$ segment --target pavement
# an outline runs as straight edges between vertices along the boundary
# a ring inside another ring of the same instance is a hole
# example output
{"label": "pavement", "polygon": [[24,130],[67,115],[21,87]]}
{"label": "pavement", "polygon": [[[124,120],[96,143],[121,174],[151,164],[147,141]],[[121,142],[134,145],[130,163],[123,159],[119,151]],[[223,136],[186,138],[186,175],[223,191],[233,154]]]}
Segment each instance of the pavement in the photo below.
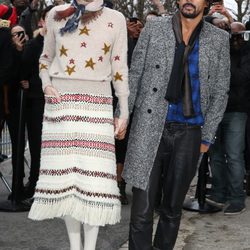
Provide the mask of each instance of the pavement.
{"label": "pavement", "polygon": [[[247,210],[240,215],[234,216],[224,216],[223,212],[211,214],[201,214],[194,212],[183,211],[183,217],[175,250],[250,250],[250,198],[248,197],[246,201]],[[0,212],[0,250],[69,250],[69,245],[66,230],[62,219],[48,220],[40,222],[35,222],[27,219],[27,212],[13,213]],[[114,226],[107,226],[100,229],[97,245],[97,250],[123,250],[128,249],[127,245],[128,234],[130,206],[124,206],[122,210],[122,222]],[[10,159],[0,165],[0,170],[10,184],[12,172]],[[8,191],[0,179],[0,201],[6,200],[8,195]],[[194,185],[196,181],[190,188],[189,195],[194,194],[195,187]],[[132,196],[130,186],[127,189],[130,201]],[[154,229],[158,219],[156,215]],[[28,172],[27,166],[25,171]]]}

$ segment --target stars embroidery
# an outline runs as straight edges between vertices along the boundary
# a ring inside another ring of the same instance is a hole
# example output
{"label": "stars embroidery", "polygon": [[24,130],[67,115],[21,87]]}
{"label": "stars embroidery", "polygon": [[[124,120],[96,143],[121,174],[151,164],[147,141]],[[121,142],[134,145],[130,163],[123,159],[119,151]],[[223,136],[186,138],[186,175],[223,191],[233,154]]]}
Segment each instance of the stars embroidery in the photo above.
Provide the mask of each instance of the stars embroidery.
{"label": "stars embroidery", "polygon": [[111,45],[108,46],[105,42],[104,44],[104,48],[103,46],[102,51],[103,49],[105,56],[110,50]]}
{"label": "stars embroidery", "polygon": [[47,70],[47,68],[48,70],[47,65],[41,63],[40,66],[40,70],[45,69]]}
{"label": "stars embroidery", "polygon": [[114,23],[110,22],[108,23],[108,27],[113,28],[113,24]]}
{"label": "stars embroidery", "polygon": [[86,25],[83,29],[79,29],[80,31],[79,35],[80,35],[84,34],[89,36],[89,31],[91,30],[87,28],[87,27]]}
{"label": "stars embroidery", "polygon": [[86,48],[87,46],[88,45],[84,42],[82,42],[81,44],[81,48],[82,47]]}
{"label": "stars embroidery", "polygon": [[67,49],[62,45],[61,49],[60,50],[60,57],[64,55],[65,56],[67,56],[67,53],[68,49]]}
{"label": "stars embroidery", "polygon": [[103,62],[103,56],[101,56],[98,58],[98,62],[99,61]]}
{"label": "stars embroidery", "polygon": [[94,63],[92,58],[90,58],[90,59],[85,61],[86,63],[85,68],[90,67],[93,71],[94,69],[94,65],[97,63]]}
{"label": "stars embroidery", "polygon": [[114,80],[117,81],[119,81],[117,80],[123,81],[122,76],[122,75],[117,72],[116,73],[114,76]]}
{"label": "stars embroidery", "polygon": [[118,55],[114,57],[114,61],[120,61],[120,55],[119,57]]}
{"label": "stars embroidery", "polygon": [[69,64],[75,64],[75,60],[74,59],[70,59],[69,62]]}
{"label": "stars embroidery", "polygon": [[74,72],[75,72],[75,65],[71,67],[69,66],[65,66],[68,68],[64,71],[67,72],[69,76],[70,75]]}

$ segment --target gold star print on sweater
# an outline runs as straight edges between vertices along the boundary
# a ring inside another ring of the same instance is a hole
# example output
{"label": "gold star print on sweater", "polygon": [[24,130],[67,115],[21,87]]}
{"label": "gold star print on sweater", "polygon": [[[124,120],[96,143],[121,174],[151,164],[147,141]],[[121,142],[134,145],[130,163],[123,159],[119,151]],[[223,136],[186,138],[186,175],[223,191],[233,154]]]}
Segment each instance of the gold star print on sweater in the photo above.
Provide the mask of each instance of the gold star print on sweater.
{"label": "gold star print on sweater", "polygon": [[65,56],[67,56],[67,53],[68,49],[67,49],[62,45],[61,49],[60,50],[60,57],[64,55]]}
{"label": "gold star print on sweater", "polygon": [[110,50],[111,45],[106,45],[108,44],[104,43],[104,47],[101,49],[104,51],[104,55],[106,55]]}
{"label": "gold star print on sweater", "polygon": [[117,81],[119,81],[117,80],[123,81],[122,76],[122,75],[117,72],[116,73],[114,76],[114,80]]}
{"label": "gold star print on sweater", "polygon": [[97,63],[94,63],[92,58],[90,58],[90,59],[85,61],[86,63],[85,68],[90,67],[93,71],[94,69],[94,65]]}
{"label": "gold star print on sweater", "polygon": [[64,71],[68,73],[68,75],[71,75],[74,71],[75,73],[75,65],[71,67],[67,66],[66,65],[67,69]]}
{"label": "gold star print on sweater", "polygon": [[48,69],[47,65],[41,63],[40,66],[40,70],[45,69],[47,70]]}
{"label": "gold star print on sweater", "polygon": [[89,36],[89,31],[91,30],[86,27],[88,26],[86,26],[85,25],[83,29],[79,29],[80,31],[79,35],[85,34],[85,35]]}

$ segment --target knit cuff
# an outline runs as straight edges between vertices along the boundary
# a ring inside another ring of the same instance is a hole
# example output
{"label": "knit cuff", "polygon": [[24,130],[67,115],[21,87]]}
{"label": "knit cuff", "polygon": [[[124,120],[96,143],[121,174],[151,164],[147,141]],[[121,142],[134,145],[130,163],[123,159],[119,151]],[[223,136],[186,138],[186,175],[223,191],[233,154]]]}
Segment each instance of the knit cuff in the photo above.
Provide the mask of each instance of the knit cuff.
{"label": "knit cuff", "polygon": [[128,96],[120,96],[118,97],[119,103],[120,113],[119,118],[128,119],[129,115],[128,106]]}

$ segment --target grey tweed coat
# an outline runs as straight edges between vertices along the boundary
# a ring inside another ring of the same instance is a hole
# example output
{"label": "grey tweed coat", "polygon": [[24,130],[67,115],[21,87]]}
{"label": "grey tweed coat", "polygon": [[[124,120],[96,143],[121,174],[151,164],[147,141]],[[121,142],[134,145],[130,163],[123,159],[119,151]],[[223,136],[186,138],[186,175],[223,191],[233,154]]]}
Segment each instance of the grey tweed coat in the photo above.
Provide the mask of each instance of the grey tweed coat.
{"label": "grey tweed coat", "polygon": [[[168,108],[168,102],[164,99],[172,68],[175,50],[175,37],[172,28],[171,17],[163,17],[154,19],[148,22],[141,34],[133,54],[129,80],[130,93],[129,102],[129,108],[130,112],[134,109],[134,115],[131,127],[123,175],[126,182],[140,189],[146,189],[151,171],[158,148],[164,127]],[[213,142],[217,127],[221,120],[227,103],[230,78],[230,69],[229,38],[227,33],[217,28],[206,22],[205,21],[199,39],[199,73],[200,85],[201,107],[205,122],[202,128],[202,140]]]}

